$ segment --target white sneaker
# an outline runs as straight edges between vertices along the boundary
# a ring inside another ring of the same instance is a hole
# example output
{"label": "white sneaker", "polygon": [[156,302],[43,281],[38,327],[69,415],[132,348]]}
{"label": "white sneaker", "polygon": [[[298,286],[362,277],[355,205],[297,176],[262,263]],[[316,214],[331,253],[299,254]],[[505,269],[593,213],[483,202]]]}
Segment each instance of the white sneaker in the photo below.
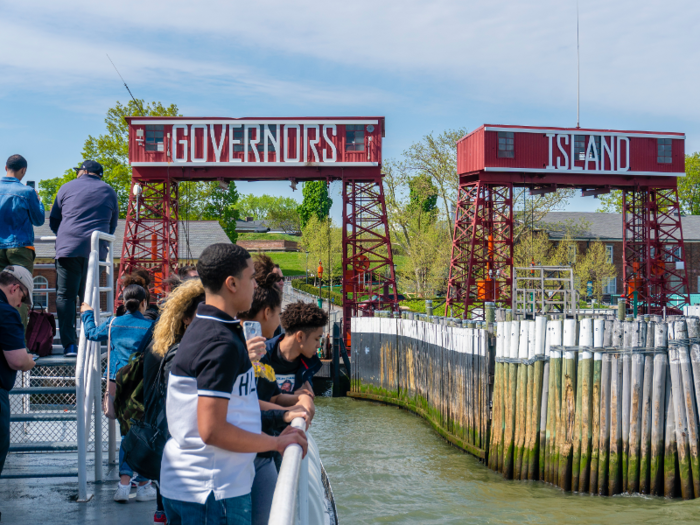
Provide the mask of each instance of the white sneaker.
{"label": "white sneaker", "polygon": [[155,500],[157,496],[156,490],[152,487],[151,481],[145,485],[141,486],[138,486],[136,496],[136,501],[142,502],[151,501]]}
{"label": "white sneaker", "polygon": [[114,501],[119,502],[125,503],[129,501],[129,496],[131,489],[130,484],[124,485],[118,482],[118,487],[115,493],[114,497]]}

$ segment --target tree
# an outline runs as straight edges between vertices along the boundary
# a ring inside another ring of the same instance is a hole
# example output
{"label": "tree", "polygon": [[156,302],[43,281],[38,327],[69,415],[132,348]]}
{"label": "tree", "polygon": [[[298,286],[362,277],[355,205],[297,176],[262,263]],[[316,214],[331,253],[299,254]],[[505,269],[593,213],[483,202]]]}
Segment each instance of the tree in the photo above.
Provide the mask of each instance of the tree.
{"label": "tree", "polygon": [[312,216],[316,216],[319,219],[325,219],[328,215],[333,203],[332,199],[328,196],[328,187],[325,181],[308,181],[304,182],[302,190],[303,198],[302,204],[298,208],[298,213],[300,217],[302,228],[307,225]]}
{"label": "tree", "polygon": [[581,260],[576,263],[574,268],[574,272],[577,279],[580,297],[587,297],[587,284],[590,280],[593,285],[593,297],[599,301],[602,297],[603,286],[607,284],[608,280],[616,276],[616,269],[613,263],[609,262],[605,247],[602,242],[597,241],[590,244],[587,249]]}
{"label": "tree", "polygon": [[267,195],[257,196],[249,194],[239,200],[238,204],[238,208],[242,217],[253,217],[254,220],[266,220],[272,228],[280,229],[289,234],[298,234],[302,230],[301,219],[298,212],[299,205],[297,201],[292,198],[286,197],[276,197]]}
{"label": "tree", "polygon": [[236,206],[238,199],[238,193],[234,184],[229,182],[228,187],[224,187],[215,182],[207,184],[209,192],[205,199],[206,204],[202,214],[203,220],[217,220],[233,244],[237,241],[238,235],[236,231],[236,222],[240,216]]}
{"label": "tree", "polygon": [[[312,269],[316,268],[318,261],[322,261],[322,265],[324,269],[324,278],[331,282],[334,277],[342,276],[342,233],[341,229],[335,226],[331,218],[319,218],[315,215],[312,215],[302,230],[302,235],[300,245],[301,249],[309,252],[309,259]],[[330,268],[328,267],[329,261],[330,254]]]}
{"label": "tree", "polygon": [[[89,135],[84,144],[80,159],[75,164],[76,168],[85,159],[97,160],[104,168],[103,180],[115,189],[119,203],[120,217],[125,218],[129,197],[131,181],[131,168],[128,163],[128,125],[124,117],[136,115],[141,115],[141,107],[145,116],[179,116],[177,105],[165,106],[159,102],[144,103],[141,99],[138,106],[133,100],[124,105],[119,102],[112,108],[108,109],[105,121],[108,133],[94,137]],[[76,178],[76,172],[70,166],[61,176],[39,182],[39,192],[45,205],[50,208],[60,187],[67,182]]]}
{"label": "tree", "polygon": [[[692,154],[686,154],[685,159],[685,177],[678,177],[678,191],[679,205],[682,213],[690,215],[700,215],[700,152],[696,152]],[[613,190],[608,194],[599,196],[600,204],[597,210],[599,212],[616,213],[622,213],[622,190]]]}

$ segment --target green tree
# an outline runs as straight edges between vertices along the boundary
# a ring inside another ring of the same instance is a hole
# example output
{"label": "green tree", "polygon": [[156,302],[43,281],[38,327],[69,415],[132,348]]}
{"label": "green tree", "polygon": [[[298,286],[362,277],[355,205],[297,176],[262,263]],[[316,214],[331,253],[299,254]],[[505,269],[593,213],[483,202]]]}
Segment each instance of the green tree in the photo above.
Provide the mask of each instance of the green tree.
{"label": "green tree", "polygon": [[[98,161],[104,168],[103,180],[115,189],[118,199],[121,218],[125,217],[129,198],[132,170],[128,163],[128,125],[124,117],[137,115],[141,115],[141,106],[146,116],[179,116],[177,105],[173,104],[166,106],[159,102],[145,103],[142,99],[138,106],[133,100],[124,105],[117,101],[115,106],[107,110],[105,121],[107,130],[105,134],[94,137],[89,135],[84,144],[80,159],[76,160],[75,167],[79,166],[82,160],[89,159]],[[50,208],[60,187],[76,177],[75,171],[70,167],[65,170],[62,176],[57,177],[39,182],[39,192],[46,207]]]}
{"label": "green tree", "polygon": [[320,181],[310,181],[304,182],[302,190],[303,198],[302,204],[298,208],[298,213],[301,220],[301,224],[304,229],[313,215],[319,219],[325,219],[328,215],[333,202],[328,193],[328,187],[325,181]]}
{"label": "green tree", "polygon": [[[686,154],[685,159],[685,177],[678,177],[678,195],[680,208],[682,213],[690,215],[700,215],[700,152],[696,152],[691,154]],[[616,213],[622,213],[622,190],[614,190],[607,194],[599,196],[600,203],[597,210],[599,212]]]}
{"label": "green tree", "polygon": [[295,199],[287,197],[278,197],[267,195],[256,196],[251,194],[248,194],[239,199],[237,206],[242,217],[252,217],[256,220],[266,220],[272,228],[280,229],[289,234],[298,234],[302,230],[301,219],[298,212],[299,204]]}
{"label": "green tree", "polygon": [[[311,270],[313,274],[320,260],[324,269],[324,281],[331,282],[342,275],[342,232],[329,217],[319,218],[312,214],[303,229],[300,245],[301,249],[309,252],[308,258]],[[328,267],[329,261],[330,255],[330,268]]]}

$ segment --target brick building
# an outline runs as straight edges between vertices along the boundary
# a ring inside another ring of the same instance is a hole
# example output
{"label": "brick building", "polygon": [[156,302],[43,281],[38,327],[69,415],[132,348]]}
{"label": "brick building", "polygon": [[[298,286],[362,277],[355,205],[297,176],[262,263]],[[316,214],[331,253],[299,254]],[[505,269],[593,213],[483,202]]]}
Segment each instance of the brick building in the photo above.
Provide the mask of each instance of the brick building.
{"label": "brick building", "polygon": [[[42,241],[41,237],[54,236],[49,227],[48,216],[44,226],[34,228],[35,238],[36,258],[34,268],[34,291],[33,298],[35,305],[45,307],[52,313],[56,312],[55,302],[56,296],[56,274],[54,261],[55,251],[54,241]],[[217,221],[189,221],[179,223],[179,261],[181,265],[188,264],[194,264],[204,249],[212,243],[231,243],[228,237]],[[116,239],[114,244],[115,254],[120,255],[123,242],[125,220],[119,219],[115,234]],[[115,256],[114,261],[115,268],[114,275],[118,275],[120,258]]]}
{"label": "brick building", "polygon": [[[555,243],[564,236],[564,232],[554,225],[572,224],[582,231],[576,235],[577,255],[583,255],[591,242],[600,241],[606,246],[606,250],[617,271],[617,275],[602,292],[613,295],[623,293],[623,266],[622,243],[623,225],[622,214],[614,213],[584,212],[551,212],[543,219],[541,226],[545,228],[549,225],[555,228],[549,231],[549,237]],[[683,216],[681,220],[685,247],[685,264],[690,290],[686,293],[700,293],[700,216]]]}

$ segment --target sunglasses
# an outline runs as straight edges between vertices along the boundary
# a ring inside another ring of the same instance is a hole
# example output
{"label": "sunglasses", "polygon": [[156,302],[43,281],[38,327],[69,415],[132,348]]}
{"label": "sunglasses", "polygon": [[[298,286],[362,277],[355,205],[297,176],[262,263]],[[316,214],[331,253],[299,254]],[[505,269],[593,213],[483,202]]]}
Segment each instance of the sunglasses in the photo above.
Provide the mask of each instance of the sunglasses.
{"label": "sunglasses", "polygon": [[29,304],[29,293],[27,289],[22,285],[20,285],[20,290],[22,293],[22,298],[21,302],[24,303]]}

